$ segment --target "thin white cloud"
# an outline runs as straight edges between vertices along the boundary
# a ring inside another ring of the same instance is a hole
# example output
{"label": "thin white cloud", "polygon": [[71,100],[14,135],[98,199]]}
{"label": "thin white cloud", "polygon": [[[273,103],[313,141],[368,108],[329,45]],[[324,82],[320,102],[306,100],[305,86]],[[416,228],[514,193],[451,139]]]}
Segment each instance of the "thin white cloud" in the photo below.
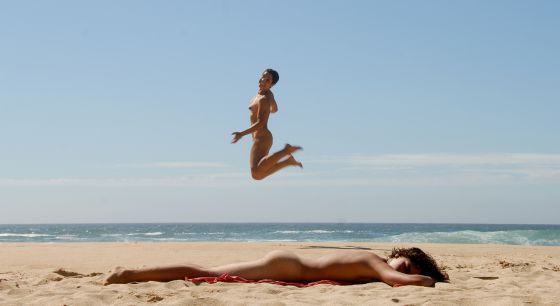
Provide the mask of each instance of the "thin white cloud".
{"label": "thin white cloud", "polygon": [[560,170],[556,172],[530,176],[504,173],[462,173],[431,174],[410,176],[402,175],[396,175],[388,176],[378,175],[354,177],[349,176],[343,177],[325,177],[302,179],[284,179],[275,181],[266,187],[321,187],[325,188],[334,187],[411,187],[458,186],[487,186],[510,185],[529,185],[552,184],[560,184]]}
{"label": "thin white cloud", "polygon": [[251,179],[249,173],[206,175],[187,177],[147,178],[97,178],[93,179],[73,178],[33,179],[0,179],[0,188],[43,187],[86,187],[109,188],[246,188],[250,187],[265,188],[278,188],[293,187],[297,188],[314,187],[351,187],[414,186],[418,187],[425,186],[452,186],[495,185],[560,184],[560,171],[550,171],[536,172],[529,175],[520,175],[515,172],[510,173],[483,171],[474,172],[416,175],[412,176],[400,175],[385,176],[378,175],[354,177],[350,176],[340,177],[324,174],[316,175],[312,172],[304,175],[279,175],[257,182]]}
{"label": "thin white cloud", "polygon": [[324,176],[315,181],[318,185],[327,186],[437,186],[527,184],[560,184],[560,154],[531,154],[507,153],[505,154],[411,154],[359,155],[328,157],[322,158],[306,162],[318,165],[330,164],[332,171],[331,178]]}
{"label": "thin white cloud", "polygon": [[190,169],[195,168],[203,168],[207,169],[212,168],[224,168],[228,166],[221,163],[205,162],[183,161],[174,161],[170,162],[153,162],[147,163],[125,164],[119,166],[129,167],[152,168],[180,169],[184,169],[186,168]]}
{"label": "thin white cloud", "polygon": [[312,161],[316,163],[340,163],[359,166],[386,167],[405,167],[448,166],[454,166],[458,167],[465,166],[480,166],[491,165],[495,166],[528,165],[543,165],[560,166],[560,154],[532,154],[506,153],[504,154],[396,154],[374,155],[356,155],[322,158]]}
{"label": "thin white cloud", "polygon": [[192,174],[174,177],[126,178],[66,178],[24,179],[0,178],[0,188],[21,187],[90,187],[117,188],[136,187],[140,188],[155,187],[189,188],[194,187],[218,187],[222,188],[241,187],[245,188],[318,187],[357,187],[380,186],[451,186],[541,184],[560,184],[560,154],[436,154],[394,154],[392,155],[352,156],[330,157],[307,162],[316,165],[301,171],[284,171],[262,181],[256,182],[250,178],[249,170],[223,171],[212,173],[212,167],[226,167],[222,164],[206,163],[161,163],[141,164],[157,167],[167,166],[172,167],[206,167],[204,173]]}
{"label": "thin white cloud", "polygon": [[0,188],[23,187],[89,187],[112,188],[125,188],[170,187],[184,188],[197,187],[239,187],[245,185],[247,180],[240,180],[241,177],[246,177],[246,174],[236,173],[218,173],[216,174],[206,174],[176,177],[140,178],[56,178],[34,179],[0,179]]}

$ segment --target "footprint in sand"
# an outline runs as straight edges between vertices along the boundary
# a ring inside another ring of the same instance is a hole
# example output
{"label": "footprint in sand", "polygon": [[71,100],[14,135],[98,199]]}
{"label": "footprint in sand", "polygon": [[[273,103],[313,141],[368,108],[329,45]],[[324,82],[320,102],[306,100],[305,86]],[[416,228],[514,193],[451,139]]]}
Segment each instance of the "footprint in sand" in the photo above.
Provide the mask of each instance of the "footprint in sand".
{"label": "footprint in sand", "polygon": [[549,268],[550,267],[542,267],[542,269],[547,270],[551,270],[555,272],[560,272],[560,266],[556,265],[553,266]]}
{"label": "footprint in sand", "polygon": [[52,272],[58,274],[64,277],[82,278],[83,277],[92,277],[97,276],[102,274],[103,273],[95,272],[88,274],[83,274],[75,272],[65,270],[64,268],[60,268]]}
{"label": "footprint in sand", "polygon": [[514,263],[503,260],[499,260],[499,264],[503,269],[510,268],[515,272],[527,272],[531,270],[534,266],[535,265],[528,262]]}
{"label": "footprint in sand", "polygon": [[512,263],[504,260],[500,260],[499,263],[499,264],[502,268],[519,267],[527,267],[531,265],[531,264],[526,262],[522,263]]}
{"label": "footprint in sand", "polygon": [[14,287],[9,283],[8,284],[8,279],[0,279],[0,290],[8,290],[12,288]]}
{"label": "footprint in sand", "polygon": [[164,299],[164,298],[158,295],[154,294],[147,294],[147,298],[148,296],[147,302],[158,302]]}
{"label": "footprint in sand", "polygon": [[96,272],[88,274],[83,274],[66,270],[62,268],[60,268],[50,273],[42,279],[33,285],[37,286],[40,285],[44,285],[51,282],[58,282],[63,280],[66,278],[75,278],[92,277],[97,276],[101,274]]}
{"label": "footprint in sand", "polygon": [[146,302],[153,303],[158,302],[163,300],[164,298],[156,294],[152,293],[141,293],[143,294],[138,294],[134,295],[136,298],[141,299],[145,299]]}

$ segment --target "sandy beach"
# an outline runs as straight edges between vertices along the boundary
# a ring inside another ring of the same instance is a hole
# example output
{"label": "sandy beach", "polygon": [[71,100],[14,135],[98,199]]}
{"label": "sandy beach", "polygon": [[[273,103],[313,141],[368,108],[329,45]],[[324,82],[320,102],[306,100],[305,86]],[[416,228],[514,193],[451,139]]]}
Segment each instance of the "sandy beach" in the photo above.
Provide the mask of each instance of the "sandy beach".
{"label": "sandy beach", "polygon": [[[118,265],[131,268],[159,264],[193,263],[210,266],[259,258],[271,250],[291,250],[303,257],[316,257],[333,252],[347,252],[354,249],[369,250],[385,256],[396,244],[306,242],[302,243],[210,243],[75,243],[55,244],[25,243],[0,243],[0,305],[132,305],[151,304],[174,305],[520,305],[557,305],[560,301],[560,247],[548,247],[497,245],[415,244],[433,255],[449,274],[451,279],[450,283],[437,283],[435,288],[414,287],[410,286],[393,288],[381,282],[347,286],[320,285],[304,288],[266,284],[237,284],[233,283],[203,284],[198,285],[180,280],[165,283],[153,282],[102,286],[101,283],[109,270]],[[397,246],[410,246],[405,243]]]}

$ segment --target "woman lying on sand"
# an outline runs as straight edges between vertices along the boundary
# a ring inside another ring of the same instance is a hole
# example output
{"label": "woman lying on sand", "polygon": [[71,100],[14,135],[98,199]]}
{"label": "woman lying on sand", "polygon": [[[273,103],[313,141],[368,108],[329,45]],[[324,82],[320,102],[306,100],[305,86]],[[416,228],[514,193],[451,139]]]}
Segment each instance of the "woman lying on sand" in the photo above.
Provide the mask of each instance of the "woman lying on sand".
{"label": "woman lying on sand", "polygon": [[154,281],[168,281],[199,277],[217,277],[225,273],[251,280],[268,279],[287,282],[312,282],[322,280],[329,280],[356,283],[362,283],[376,281],[382,281],[392,286],[412,285],[425,286],[434,286],[435,282],[448,280],[448,276],[442,272],[432,257],[418,248],[395,248],[387,259],[366,251],[359,251],[333,254],[314,259],[301,258],[289,251],[272,251],[263,258],[253,261],[230,264],[209,268],[189,264],[183,265],[156,267],[131,270],[118,268],[104,280],[104,285],[119,283]]}

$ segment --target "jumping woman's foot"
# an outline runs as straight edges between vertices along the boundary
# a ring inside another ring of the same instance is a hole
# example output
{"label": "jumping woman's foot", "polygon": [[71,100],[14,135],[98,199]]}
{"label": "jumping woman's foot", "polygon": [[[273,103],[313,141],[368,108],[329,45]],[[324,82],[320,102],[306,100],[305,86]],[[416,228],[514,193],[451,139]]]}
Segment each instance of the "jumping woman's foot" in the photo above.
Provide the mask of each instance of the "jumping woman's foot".
{"label": "jumping woman's foot", "polygon": [[299,146],[293,146],[289,144],[286,144],[284,149],[284,151],[285,149],[288,154],[291,154],[297,151],[302,150],[303,150],[303,148]]}
{"label": "jumping woman's foot", "polygon": [[297,166],[301,168],[303,168],[303,164],[295,159],[291,154],[286,160],[287,161],[289,165]]}

